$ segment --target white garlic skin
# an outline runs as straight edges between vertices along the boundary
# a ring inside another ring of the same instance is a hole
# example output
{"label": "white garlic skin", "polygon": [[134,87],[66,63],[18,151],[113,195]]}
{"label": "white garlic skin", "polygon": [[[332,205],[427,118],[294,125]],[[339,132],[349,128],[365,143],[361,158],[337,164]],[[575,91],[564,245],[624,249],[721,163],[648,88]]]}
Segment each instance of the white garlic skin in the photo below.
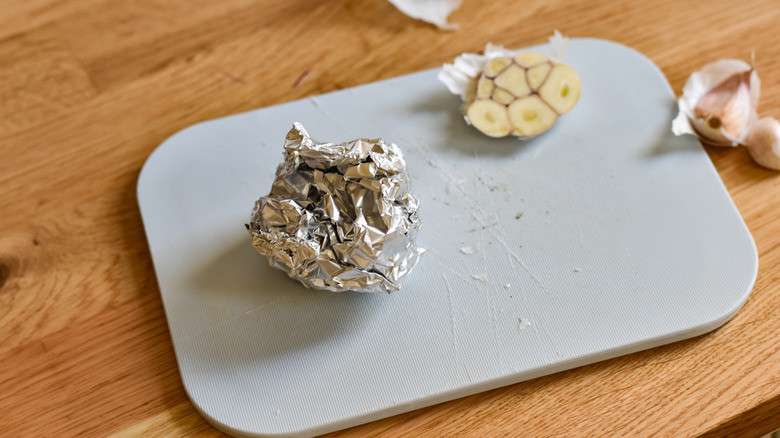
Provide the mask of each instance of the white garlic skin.
{"label": "white garlic skin", "polygon": [[416,19],[431,23],[444,30],[455,30],[459,28],[459,24],[448,22],[448,16],[461,5],[461,0],[389,0],[395,7],[405,14]]}
{"label": "white garlic skin", "polygon": [[693,134],[705,143],[716,146],[738,146],[746,134],[747,128],[753,124],[757,118],[756,108],[760,94],[760,82],[757,74],[751,65],[740,60],[732,59],[722,59],[707,65],[690,76],[683,89],[683,94],[678,101],[679,113],[672,125],[672,130],[676,135]]}
{"label": "white garlic skin", "polygon": [[753,123],[744,139],[744,143],[752,159],[758,164],[769,169],[776,170],[780,170],[780,122],[773,118],[763,118]]}

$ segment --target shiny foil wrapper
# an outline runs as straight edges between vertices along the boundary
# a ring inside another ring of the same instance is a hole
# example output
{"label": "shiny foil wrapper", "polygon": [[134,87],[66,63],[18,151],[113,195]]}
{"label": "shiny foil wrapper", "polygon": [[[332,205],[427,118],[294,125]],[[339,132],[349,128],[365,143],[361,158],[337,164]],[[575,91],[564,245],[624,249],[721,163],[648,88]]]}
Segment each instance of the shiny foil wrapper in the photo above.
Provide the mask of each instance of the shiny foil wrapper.
{"label": "shiny foil wrapper", "polygon": [[414,245],[421,223],[417,215],[418,201],[410,192],[410,181],[401,151],[397,146],[379,139],[360,139],[340,144],[316,142],[312,139],[300,123],[296,123],[287,135],[284,146],[284,161],[279,164],[270,193],[256,202],[248,229],[252,237],[252,244],[259,253],[268,257],[270,265],[282,270],[308,287],[333,291],[394,292],[417,263],[424,250]]}

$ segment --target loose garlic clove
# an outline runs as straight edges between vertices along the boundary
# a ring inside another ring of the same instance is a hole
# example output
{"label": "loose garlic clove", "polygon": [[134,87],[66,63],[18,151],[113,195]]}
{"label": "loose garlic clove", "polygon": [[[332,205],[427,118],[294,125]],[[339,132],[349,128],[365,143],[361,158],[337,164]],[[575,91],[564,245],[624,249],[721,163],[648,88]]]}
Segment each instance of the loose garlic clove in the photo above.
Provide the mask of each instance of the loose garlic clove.
{"label": "loose garlic clove", "polygon": [[727,133],[734,137],[738,137],[745,128],[750,120],[750,105],[749,80],[753,70],[735,74],[727,79],[700,98],[693,110],[694,122],[697,128],[699,124],[704,125],[705,129],[717,129],[721,128]]}
{"label": "loose garlic clove", "polygon": [[459,94],[464,102],[463,111],[467,122],[488,136],[499,137],[510,135],[529,137],[542,133],[551,127],[561,115],[571,110],[577,102],[580,95],[580,81],[574,70],[559,61],[566,49],[566,39],[556,31],[554,36],[550,39],[553,57],[532,51],[514,52],[488,43],[484,55],[464,54],[458,57],[453,64],[445,64],[438,77],[455,94]]}
{"label": "loose garlic clove", "polygon": [[773,118],[763,118],[753,123],[744,139],[744,143],[750,155],[756,163],[764,167],[774,170],[780,170],[780,122]]}
{"label": "loose garlic clove", "polygon": [[703,142],[716,146],[737,146],[746,134],[746,129],[757,119],[756,108],[760,92],[760,82],[757,74],[751,65],[739,60],[731,59],[722,59],[706,66],[701,70],[692,74],[683,89],[683,94],[678,101],[679,113],[673,122],[672,129],[676,135],[689,134],[697,135]]}

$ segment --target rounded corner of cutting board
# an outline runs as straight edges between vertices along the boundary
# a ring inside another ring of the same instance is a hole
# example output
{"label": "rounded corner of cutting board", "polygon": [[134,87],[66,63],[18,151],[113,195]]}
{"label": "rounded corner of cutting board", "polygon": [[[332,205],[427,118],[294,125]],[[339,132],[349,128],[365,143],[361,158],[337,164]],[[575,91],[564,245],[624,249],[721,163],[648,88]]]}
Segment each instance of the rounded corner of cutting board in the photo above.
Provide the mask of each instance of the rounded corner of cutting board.
{"label": "rounded corner of cutting board", "polygon": [[745,272],[750,274],[746,279],[745,289],[744,293],[735,300],[731,309],[712,321],[710,329],[705,331],[706,332],[713,330],[723,325],[736,315],[746,302],[754,289],[758,274],[759,264],[759,260],[757,248],[755,241],[746,225],[745,226],[745,239],[750,245],[752,257],[750,261],[750,269],[745,268]]}
{"label": "rounded corner of cutting board", "polygon": [[[209,411],[207,400],[202,400],[203,396],[208,397],[207,393],[191,387],[192,382],[202,382],[202,380],[194,379],[188,379],[184,372],[181,372],[182,384],[189,400],[198,414],[211,425],[220,431],[232,437],[243,438],[296,438],[320,435],[342,429],[360,423],[351,423],[345,426],[341,426],[334,424],[321,424],[314,427],[303,427],[297,430],[275,431],[263,430],[255,426],[251,429],[244,427],[235,424],[235,417],[231,418],[224,418],[224,415],[220,415]],[[252,415],[247,412],[242,415]]]}
{"label": "rounded corner of cutting board", "polygon": [[230,425],[220,420],[211,414],[204,408],[196,402],[196,400],[188,389],[185,379],[183,379],[185,390],[191,403],[199,415],[205,419],[208,423],[220,431],[233,437],[242,438],[292,438],[310,435],[314,435],[311,431],[303,430],[284,433],[276,433],[260,431],[249,431],[240,429]]}
{"label": "rounded corner of cutting board", "polygon": [[740,288],[741,294],[734,294],[734,299],[729,308],[713,311],[713,315],[701,323],[690,327],[686,332],[686,336],[681,336],[678,340],[690,338],[708,333],[719,328],[728,322],[740,311],[747,301],[753,290],[757,279],[759,262],[757,248],[754,240],[746,225],[744,226],[745,237],[745,242],[749,245],[751,257],[750,261],[746,263],[743,272],[746,274],[744,280],[744,289]]}
{"label": "rounded corner of cutting board", "polygon": [[180,144],[180,138],[190,136],[194,132],[198,131],[206,125],[211,124],[220,120],[220,118],[199,122],[188,126],[172,134],[159,144],[146,159],[139,173],[137,181],[136,193],[139,204],[142,203],[142,198],[144,197],[146,182],[150,177],[149,175],[155,173],[154,169],[157,163],[161,160],[160,156],[167,150]]}

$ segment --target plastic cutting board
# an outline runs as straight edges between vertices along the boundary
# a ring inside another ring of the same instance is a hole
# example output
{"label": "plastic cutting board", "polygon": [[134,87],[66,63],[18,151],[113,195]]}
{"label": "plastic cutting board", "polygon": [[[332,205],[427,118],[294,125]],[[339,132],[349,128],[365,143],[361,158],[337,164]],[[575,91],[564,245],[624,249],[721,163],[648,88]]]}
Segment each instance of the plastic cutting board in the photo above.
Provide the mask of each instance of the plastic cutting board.
{"label": "plastic cutting board", "polygon": [[[581,76],[582,92],[578,105],[549,131],[529,141],[488,138],[466,125],[458,112],[459,98],[448,93],[431,70],[198,124],[169,137],[149,158],[139,178],[138,197],[183,383],[195,407],[217,428],[237,436],[305,436],[328,432],[440,402],[702,334],[723,324],[737,312],[751,292],[757,272],[757,254],[752,238],[705,152],[694,137],[673,137],[669,127],[677,106],[664,74],[644,56],[624,46],[603,40],[573,39],[565,61]],[[268,192],[282,154],[283,139],[294,121],[300,121],[317,140],[339,142],[361,137],[381,137],[403,148],[424,224],[417,243],[428,250],[399,292],[387,295],[310,291],[272,268],[252,248],[245,228],[255,200]],[[547,45],[533,48],[547,53]]]}

